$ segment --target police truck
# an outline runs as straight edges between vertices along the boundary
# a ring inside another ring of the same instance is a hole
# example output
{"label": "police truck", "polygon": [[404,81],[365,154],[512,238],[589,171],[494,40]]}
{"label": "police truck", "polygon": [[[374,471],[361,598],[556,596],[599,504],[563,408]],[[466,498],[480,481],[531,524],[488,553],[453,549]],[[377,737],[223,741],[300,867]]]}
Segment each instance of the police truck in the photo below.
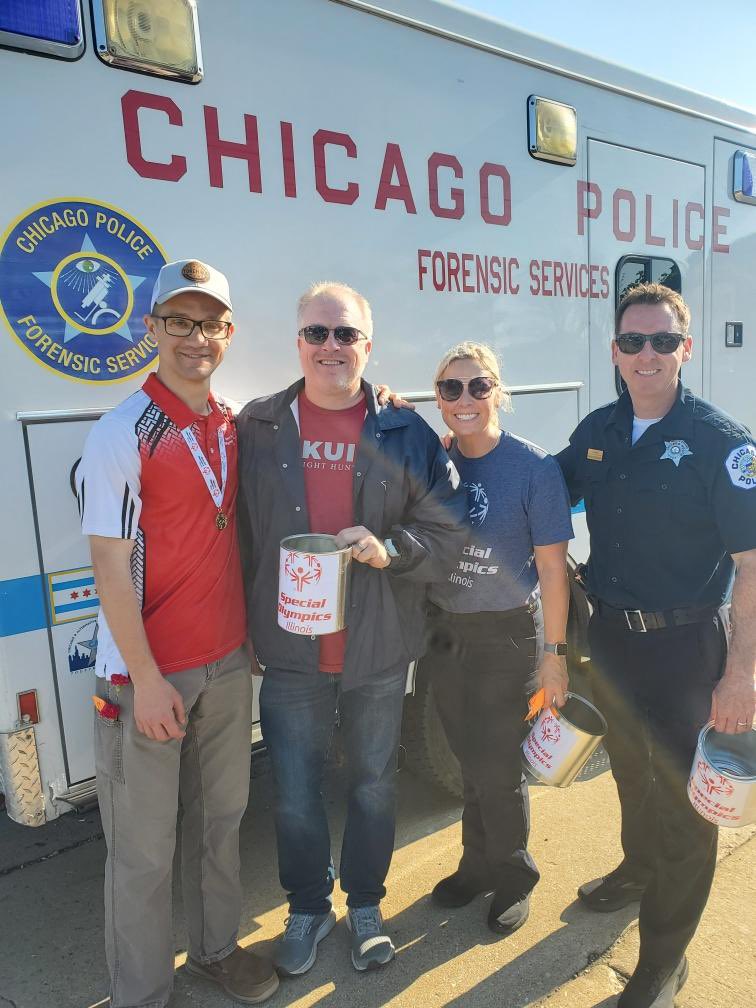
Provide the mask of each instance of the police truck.
{"label": "police truck", "polygon": [[[94,798],[91,727],[98,599],[86,540],[81,536],[71,478],[88,431],[99,416],[139,387],[156,363],[156,345],[143,326],[156,273],[167,260],[197,256],[227,273],[234,297],[236,337],[214,384],[238,402],[287,386],[297,375],[295,302],[315,279],[343,280],[370,298],[377,327],[367,376],[402,392],[438,428],[432,389],[434,365],[448,347],[464,338],[487,342],[499,352],[516,407],[506,426],[556,452],[580,419],[618,392],[608,349],[617,299],[634,282],[657,279],[681,291],[692,310],[694,356],[683,372],[687,385],[751,426],[756,418],[753,382],[756,371],[756,114],[567,49],[435,0],[280,0],[274,4],[233,0],[8,0],[0,6],[3,156],[0,162],[0,374],[3,549],[0,572],[0,790],[11,818],[35,827]],[[409,756],[449,784],[454,772],[420,667],[407,708]],[[586,603],[575,593],[571,624],[574,655],[580,655]],[[585,526],[577,514],[571,561],[585,558]]]}

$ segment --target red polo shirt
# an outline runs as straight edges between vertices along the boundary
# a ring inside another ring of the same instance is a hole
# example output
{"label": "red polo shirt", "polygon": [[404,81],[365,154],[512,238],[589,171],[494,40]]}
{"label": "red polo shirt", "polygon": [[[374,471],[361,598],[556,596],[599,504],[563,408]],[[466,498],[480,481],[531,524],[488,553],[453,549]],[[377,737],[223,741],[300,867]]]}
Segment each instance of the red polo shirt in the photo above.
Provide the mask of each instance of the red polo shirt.
{"label": "red polo shirt", "polygon": [[[218,660],[242,644],[246,637],[245,613],[236,526],[236,508],[238,485],[236,428],[230,408],[210,393],[208,416],[197,416],[152,373],[140,390],[98,421],[90,433],[77,476],[84,534],[135,540],[131,566],[149,644],[161,672],[169,673]],[[181,431],[190,426],[216,478],[221,484],[220,431],[227,456],[227,475],[221,510],[228,522],[222,530],[217,524],[218,509]],[[125,668],[101,611],[99,621],[96,671],[100,675],[125,674]]]}

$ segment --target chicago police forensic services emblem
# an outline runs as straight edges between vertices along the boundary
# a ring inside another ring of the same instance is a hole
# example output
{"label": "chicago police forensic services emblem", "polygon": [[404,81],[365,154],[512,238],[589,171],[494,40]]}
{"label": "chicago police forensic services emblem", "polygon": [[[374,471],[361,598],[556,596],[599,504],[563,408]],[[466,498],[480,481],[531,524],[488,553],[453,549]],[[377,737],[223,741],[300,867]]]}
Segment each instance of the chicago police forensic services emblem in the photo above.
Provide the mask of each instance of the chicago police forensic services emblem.
{"label": "chicago police forensic services emblem", "polygon": [[0,313],[13,336],[40,364],[70,379],[94,383],[109,383],[127,380],[148,369],[158,354],[156,342],[145,330],[142,315],[149,313],[153,283],[166,257],[157,240],[136,220],[111,205],[73,197],[48,202],[29,209],[11,225],[0,240]]}
{"label": "chicago police forensic services emblem", "polygon": [[756,445],[745,443],[731,451],[726,460],[725,466],[731,481],[737,487],[750,490],[756,488]]}
{"label": "chicago police forensic services emblem", "polygon": [[672,461],[677,469],[684,457],[689,456],[693,454],[684,440],[677,439],[672,441],[665,441],[665,452],[660,456],[660,460],[668,459]]}

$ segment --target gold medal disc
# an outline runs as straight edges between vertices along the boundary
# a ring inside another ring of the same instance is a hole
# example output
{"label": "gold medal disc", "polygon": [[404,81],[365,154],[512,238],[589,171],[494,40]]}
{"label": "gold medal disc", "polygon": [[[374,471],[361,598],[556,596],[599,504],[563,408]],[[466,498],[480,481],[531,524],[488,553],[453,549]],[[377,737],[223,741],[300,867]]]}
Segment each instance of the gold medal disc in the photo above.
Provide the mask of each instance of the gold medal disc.
{"label": "gold medal disc", "polygon": [[223,530],[227,528],[228,524],[228,517],[221,511],[219,511],[216,516],[215,522],[218,530]]}

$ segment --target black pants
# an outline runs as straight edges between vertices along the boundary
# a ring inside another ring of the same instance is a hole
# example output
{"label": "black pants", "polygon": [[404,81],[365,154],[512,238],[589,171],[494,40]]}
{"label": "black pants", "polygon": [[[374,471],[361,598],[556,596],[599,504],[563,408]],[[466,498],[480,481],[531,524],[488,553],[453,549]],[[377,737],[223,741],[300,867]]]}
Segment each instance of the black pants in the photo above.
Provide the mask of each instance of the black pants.
{"label": "black pants", "polygon": [[626,866],[649,881],[640,906],[640,959],[647,963],[668,965],[678,961],[695,932],[709,895],[716,862],[717,829],[692,809],[686,789],[699,731],[709,716],[712,691],[725,668],[726,646],[724,631],[718,618],[685,626],[642,633],[632,631],[593,614],[589,627],[594,696],[610,727],[605,740],[622,810],[622,844]]}
{"label": "black pants", "polygon": [[431,611],[429,648],[424,663],[428,664],[436,702],[450,745],[461,765],[464,785],[464,808],[462,820],[463,857],[459,868],[514,901],[529,893],[541,877],[527,848],[530,823],[527,785],[522,769],[520,746],[529,726],[523,721],[527,709],[526,692],[536,666],[537,637],[542,621],[541,612],[512,614],[500,613],[451,614],[435,608]]}

